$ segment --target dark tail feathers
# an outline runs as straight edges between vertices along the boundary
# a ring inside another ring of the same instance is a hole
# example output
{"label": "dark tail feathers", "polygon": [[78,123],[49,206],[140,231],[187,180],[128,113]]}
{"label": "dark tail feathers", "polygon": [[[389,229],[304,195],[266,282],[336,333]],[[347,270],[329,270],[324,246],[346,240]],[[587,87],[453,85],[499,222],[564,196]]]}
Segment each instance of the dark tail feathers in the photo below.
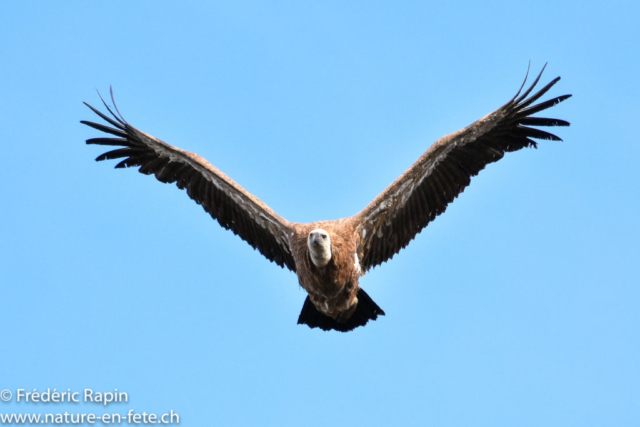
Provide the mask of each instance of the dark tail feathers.
{"label": "dark tail feathers", "polygon": [[385,315],[384,311],[372,300],[364,290],[359,289],[357,295],[358,301],[356,309],[349,319],[345,322],[340,322],[319,312],[310,300],[308,296],[305,301],[297,323],[307,325],[311,328],[319,328],[325,331],[332,330],[336,330],[342,332],[348,332],[360,326],[364,326],[370,320],[376,320],[379,315]]}

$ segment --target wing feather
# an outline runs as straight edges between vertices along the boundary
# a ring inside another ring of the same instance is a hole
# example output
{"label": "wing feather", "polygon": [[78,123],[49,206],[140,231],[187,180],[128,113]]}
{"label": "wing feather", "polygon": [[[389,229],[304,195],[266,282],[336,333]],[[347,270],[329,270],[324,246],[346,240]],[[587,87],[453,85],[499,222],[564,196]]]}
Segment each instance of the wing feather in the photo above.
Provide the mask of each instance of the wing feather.
{"label": "wing feather", "polygon": [[94,138],[86,140],[86,143],[90,145],[97,145],[116,146],[133,147],[133,145],[129,143],[126,139],[122,138]]}
{"label": "wing feather", "polygon": [[295,264],[288,241],[289,223],[278,215],[267,206],[201,157],[189,152],[176,148],[129,125],[122,117],[115,114],[102,100],[112,118],[86,103],[91,110],[113,127],[89,121],[81,121],[84,125],[115,136],[118,138],[94,138],[86,140],[88,144],[122,147],[104,153],[95,160],[99,161],[125,158],[114,167],[119,168],[139,166],[139,173],[154,175],[162,183],[176,183],[178,188],[185,189],[190,198],[200,205],[223,227],[232,231],[271,261],[295,272]]}
{"label": "wing feather", "polygon": [[528,98],[541,78],[543,69],[529,88],[522,92],[526,79],[519,91],[507,104],[471,125],[437,141],[401,176],[353,219],[358,223],[359,255],[363,272],[390,259],[409,243],[420,231],[445,210],[448,205],[470,184],[471,178],[479,173],[488,164],[500,160],[506,152],[516,151],[526,147],[536,147],[537,143],[533,139],[562,141],[559,137],[551,133],[535,128],[535,126],[570,126],[567,121],[552,118],[530,117],[534,114],[549,108],[569,98],[571,95],[560,96],[537,104],[533,104],[550,90],[561,78],[556,78]]}

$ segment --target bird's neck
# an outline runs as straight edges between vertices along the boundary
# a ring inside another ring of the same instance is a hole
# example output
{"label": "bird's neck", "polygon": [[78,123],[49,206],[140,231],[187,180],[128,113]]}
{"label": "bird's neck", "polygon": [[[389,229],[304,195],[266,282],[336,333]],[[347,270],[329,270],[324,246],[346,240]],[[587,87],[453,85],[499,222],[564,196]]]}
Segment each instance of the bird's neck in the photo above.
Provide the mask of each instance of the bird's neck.
{"label": "bird's neck", "polygon": [[321,245],[323,246],[315,245],[309,245],[310,258],[315,266],[319,268],[324,268],[330,262],[331,258],[331,250],[329,245]]}

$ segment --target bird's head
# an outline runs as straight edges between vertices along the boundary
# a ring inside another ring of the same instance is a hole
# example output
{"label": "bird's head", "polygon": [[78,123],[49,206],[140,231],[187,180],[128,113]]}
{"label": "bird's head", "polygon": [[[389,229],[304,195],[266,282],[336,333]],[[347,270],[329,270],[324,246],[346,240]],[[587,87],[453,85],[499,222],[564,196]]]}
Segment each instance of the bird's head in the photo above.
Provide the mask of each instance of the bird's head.
{"label": "bird's head", "polygon": [[308,236],[307,242],[310,253],[311,260],[316,267],[323,268],[328,264],[331,259],[331,240],[328,232],[323,229],[315,229],[310,232]]}

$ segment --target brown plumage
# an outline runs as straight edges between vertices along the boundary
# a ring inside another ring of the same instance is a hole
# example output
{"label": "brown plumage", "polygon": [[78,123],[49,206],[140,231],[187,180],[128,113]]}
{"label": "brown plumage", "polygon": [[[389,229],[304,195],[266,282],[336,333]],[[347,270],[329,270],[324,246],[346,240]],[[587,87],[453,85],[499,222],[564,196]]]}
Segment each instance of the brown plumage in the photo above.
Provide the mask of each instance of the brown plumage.
{"label": "brown plumage", "polygon": [[531,126],[570,126],[565,120],[530,117],[572,96],[565,95],[532,105],[561,79],[555,79],[527,99],[541,77],[542,71],[531,86],[521,94],[524,83],[516,95],[505,105],[469,126],[438,140],[404,173],[361,212],[350,218],[306,224],[290,223],[201,157],[174,147],[131,126],[103,102],[111,117],[86,104],[92,110],[113,127],[86,121],[80,122],[116,138],[90,138],[86,143],[119,147],[100,156],[95,160],[122,159],[115,168],[138,166],[141,173],[154,174],[160,182],[175,183],[225,228],[231,230],[270,260],[297,273],[299,283],[309,293],[297,323],[328,330],[349,331],[385,314],[359,286],[359,278],[370,269],[392,258],[453,201],[485,166],[502,158],[504,153],[537,146],[532,139],[561,140],[556,136]]}

